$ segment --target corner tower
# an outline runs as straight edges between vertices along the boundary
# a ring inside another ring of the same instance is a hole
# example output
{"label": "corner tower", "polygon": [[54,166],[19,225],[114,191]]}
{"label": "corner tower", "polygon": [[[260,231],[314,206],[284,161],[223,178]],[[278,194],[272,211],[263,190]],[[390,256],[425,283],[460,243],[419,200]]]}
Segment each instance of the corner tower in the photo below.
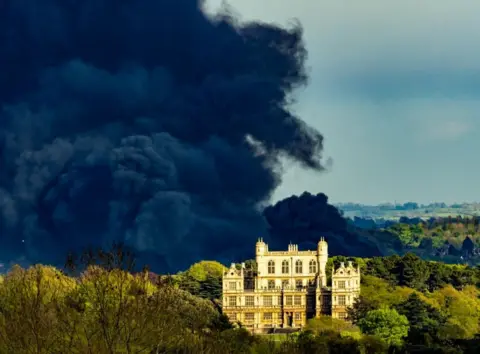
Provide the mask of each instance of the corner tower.
{"label": "corner tower", "polygon": [[257,241],[256,246],[256,259],[258,275],[263,275],[267,274],[267,267],[265,259],[265,256],[268,252],[268,246],[263,240],[263,238],[259,238]]}
{"label": "corner tower", "polygon": [[321,237],[317,247],[318,261],[319,268],[318,270],[319,282],[319,286],[322,287],[327,285],[326,268],[327,263],[328,259],[328,245],[324,237]]}

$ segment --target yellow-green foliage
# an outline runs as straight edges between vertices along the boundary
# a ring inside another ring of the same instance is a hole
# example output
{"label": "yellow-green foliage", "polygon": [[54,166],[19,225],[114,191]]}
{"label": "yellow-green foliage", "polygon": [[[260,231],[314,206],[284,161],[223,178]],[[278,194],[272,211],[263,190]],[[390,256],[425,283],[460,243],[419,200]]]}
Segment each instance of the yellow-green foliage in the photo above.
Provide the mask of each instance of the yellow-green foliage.
{"label": "yellow-green foliage", "polygon": [[449,285],[449,286],[434,292],[425,300],[448,316],[448,320],[444,335],[446,337],[466,338],[465,339],[471,338],[480,331],[479,322],[480,324],[480,291],[473,286],[468,286],[460,291]]}
{"label": "yellow-green foliage", "polygon": [[448,318],[447,323],[441,330],[440,336],[444,338],[459,338],[466,339],[473,338],[480,330],[480,290],[474,286],[467,286],[462,290],[458,290],[450,285],[430,293],[424,294],[410,288],[405,287],[393,286],[384,280],[370,276],[364,276],[361,291],[362,296],[378,304],[389,307],[394,307],[407,299],[409,295],[415,292],[421,300],[426,302],[438,310]]}
{"label": "yellow-green foliage", "polygon": [[191,277],[197,281],[201,282],[206,280],[208,276],[221,278],[224,270],[225,270],[225,266],[220,263],[216,261],[202,261],[192,265],[186,272],[186,275]]}
{"label": "yellow-green foliage", "polygon": [[132,353],[150,352],[154,349],[160,352],[174,352],[178,350],[194,349],[208,344],[203,333],[209,330],[211,323],[218,321],[219,315],[210,302],[168,285],[157,286],[151,283],[145,274],[134,275],[120,270],[107,270],[97,267],[90,267],[78,278],[70,278],[53,267],[36,266],[26,269],[15,267],[5,277],[0,286],[0,354],[21,353]]}
{"label": "yellow-green foliage", "polygon": [[[410,294],[417,291],[410,288],[397,286],[393,286],[386,281],[382,279],[376,277],[365,275],[362,279],[361,295],[369,299],[390,307],[400,303],[406,300]],[[416,292],[421,296],[421,293]]]}
{"label": "yellow-green foliage", "polygon": [[[52,267],[46,267],[37,265],[26,270],[16,266],[5,277],[0,287],[0,335],[7,353],[21,353],[30,348],[35,348],[36,352],[43,352],[44,348],[50,348],[60,341],[62,336],[62,323],[58,319],[56,315],[60,310],[68,293],[75,290],[76,282]],[[49,334],[53,332],[55,336]]]}
{"label": "yellow-green foliage", "polygon": [[358,327],[354,326],[350,323],[343,320],[333,318],[330,316],[321,316],[318,318],[314,318],[309,320],[307,324],[307,329],[312,331],[313,333],[318,334],[322,332],[329,331],[333,331],[341,333],[342,332],[357,332],[359,331]]}

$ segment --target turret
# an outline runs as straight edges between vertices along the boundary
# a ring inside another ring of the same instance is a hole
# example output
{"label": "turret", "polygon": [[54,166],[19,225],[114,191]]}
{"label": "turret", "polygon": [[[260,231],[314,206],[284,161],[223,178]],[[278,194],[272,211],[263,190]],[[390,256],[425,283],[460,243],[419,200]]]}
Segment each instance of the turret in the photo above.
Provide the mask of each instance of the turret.
{"label": "turret", "polygon": [[318,243],[317,250],[318,258],[318,262],[319,270],[318,268],[319,276],[319,282],[321,286],[325,286],[326,284],[326,273],[325,273],[327,261],[328,261],[328,245],[324,237],[321,237]]}
{"label": "turret", "polygon": [[318,243],[318,253],[324,255],[322,254],[328,255],[328,246],[327,242],[326,242],[324,237],[321,237]]}
{"label": "turret", "polygon": [[[324,265],[323,269],[325,269],[326,264],[328,260],[328,245],[324,238],[325,237],[321,237],[319,243],[318,241],[318,246],[317,250],[319,258],[319,263]],[[321,270],[323,268],[320,266]]]}
{"label": "turret", "polygon": [[257,271],[259,275],[263,275],[266,274],[266,265],[264,256],[265,256],[268,251],[268,246],[263,240],[263,238],[259,238],[256,244],[256,255]]}
{"label": "turret", "polygon": [[263,238],[259,238],[256,244],[256,256],[264,256],[267,251],[268,246],[267,245],[263,240]]}

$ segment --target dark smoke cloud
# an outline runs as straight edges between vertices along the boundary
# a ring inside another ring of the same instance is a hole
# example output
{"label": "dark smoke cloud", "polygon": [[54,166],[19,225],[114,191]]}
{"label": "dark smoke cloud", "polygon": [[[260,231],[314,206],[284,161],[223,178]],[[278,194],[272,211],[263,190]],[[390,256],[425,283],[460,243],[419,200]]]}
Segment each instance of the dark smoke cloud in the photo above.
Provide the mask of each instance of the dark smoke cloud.
{"label": "dark smoke cloud", "polygon": [[305,192],[299,196],[292,196],[278,202],[274,205],[265,208],[264,215],[269,225],[270,243],[273,247],[285,248],[285,243],[290,241],[299,245],[299,248],[308,249],[316,249],[317,244],[320,237],[326,237],[329,245],[329,253],[333,255],[358,256],[381,256],[384,252],[375,239],[371,239],[351,228],[339,210],[334,206],[328,203],[328,197],[322,193],[315,195]]}
{"label": "dark smoke cloud", "polygon": [[124,241],[160,271],[173,271],[204,258],[228,259],[250,251],[255,239],[268,229],[259,209],[280,182],[278,157],[291,158],[312,169],[321,170],[322,137],[289,111],[292,90],[306,83],[304,63],[306,55],[300,26],[287,29],[260,23],[241,24],[229,13],[210,18],[201,11],[201,2],[192,0],[1,0],[0,6],[0,259],[7,261],[23,258],[30,262],[62,263],[69,250],[80,251],[90,245],[107,247],[114,241]]}

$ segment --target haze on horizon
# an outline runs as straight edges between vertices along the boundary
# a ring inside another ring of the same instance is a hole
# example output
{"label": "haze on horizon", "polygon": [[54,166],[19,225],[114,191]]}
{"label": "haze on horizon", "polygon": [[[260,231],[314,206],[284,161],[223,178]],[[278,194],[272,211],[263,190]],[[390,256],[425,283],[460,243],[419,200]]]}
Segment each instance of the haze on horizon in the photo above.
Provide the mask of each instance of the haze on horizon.
{"label": "haze on horizon", "polygon": [[[421,3],[411,0],[399,2],[368,0],[360,2],[316,0],[281,1],[277,0],[228,0],[228,4],[245,20],[259,20],[284,24],[297,18],[302,24],[309,53],[310,85],[298,95],[297,111],[304,120],[319,130],[325,136],[325,156],[332,158],[333,164],[329,172],[320,174],[306,171],[292,164],[285,165],[285,179],[274,195],[274,201],[305,191],[327,194],[331,202],[358,202],[368,204],[414,201],[419,203],[442,202],[448,203],[478,201],[480,197],[476,182],[480,173],[480,166],[476,153],[480,148],[479,130],[480,94],[480,23],[477,19],[480,8],[480,2],[471,0],[442,1],[426,0]],[[221,0],[207,0],[211,12],[221,6]]]}

